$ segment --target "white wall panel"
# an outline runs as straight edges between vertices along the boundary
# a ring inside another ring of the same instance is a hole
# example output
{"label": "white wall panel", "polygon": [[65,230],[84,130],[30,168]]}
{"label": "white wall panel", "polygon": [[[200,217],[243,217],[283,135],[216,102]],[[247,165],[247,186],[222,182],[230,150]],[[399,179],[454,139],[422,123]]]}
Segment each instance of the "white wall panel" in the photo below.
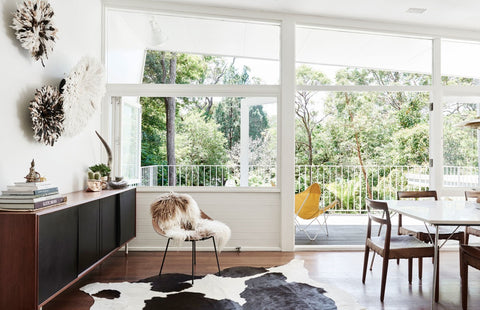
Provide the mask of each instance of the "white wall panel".
{"label": "white wall panel", "polygon": [[[241,250],[280,250],[280,226],[280,193],[276,192],[231,193],[225,192],[198,192],[188,193],[196,200],[201,209],[211,217],[227,224],[233,232],[231,238],[224,250],[233,250],[237,247],[241,247]],[[130,250],[163,250],[167,239],[155,233],[151,224],[150,205],[160,193],[144,192],[140,188],[137,192],[137,237],[129,245]],[[209,240],[198,244],[197,249],[201,249],[212,250],[212,244]],[[190,249],[190,243],[185,243],[181,249]]]}

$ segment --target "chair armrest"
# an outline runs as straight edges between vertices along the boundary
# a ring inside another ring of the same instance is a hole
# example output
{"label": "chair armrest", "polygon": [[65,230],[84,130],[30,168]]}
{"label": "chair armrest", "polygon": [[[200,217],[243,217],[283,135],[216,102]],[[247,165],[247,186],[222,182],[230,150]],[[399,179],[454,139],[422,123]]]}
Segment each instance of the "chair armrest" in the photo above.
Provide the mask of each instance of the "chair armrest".
{"label": "chair armrest", "polygon": [[338,200],[334,200],[331,204],[327,206],[320,209],[321,210],[324,212],[325,212],[330,209],[335,207],[338,203]]}

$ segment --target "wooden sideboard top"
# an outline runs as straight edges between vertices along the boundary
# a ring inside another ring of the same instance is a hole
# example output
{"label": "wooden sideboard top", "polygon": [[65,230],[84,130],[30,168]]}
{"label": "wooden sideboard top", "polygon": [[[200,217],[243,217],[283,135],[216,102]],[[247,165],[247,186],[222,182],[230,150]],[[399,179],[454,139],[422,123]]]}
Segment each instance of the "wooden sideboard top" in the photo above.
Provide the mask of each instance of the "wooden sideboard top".
{"label": "wooden sideboard top", "polygon": [[24,210],[0,211],[0,214],[28,214],[41,215],[46,214],[75,206],[104,198],[134,189],[136,187],[128,187],[123,189],[114,189],[104,190],[97,192],[78,191],[64,194],[67,198],[67,202],[64,204],[51,207],[47,207],[39,209],[31,210]]}

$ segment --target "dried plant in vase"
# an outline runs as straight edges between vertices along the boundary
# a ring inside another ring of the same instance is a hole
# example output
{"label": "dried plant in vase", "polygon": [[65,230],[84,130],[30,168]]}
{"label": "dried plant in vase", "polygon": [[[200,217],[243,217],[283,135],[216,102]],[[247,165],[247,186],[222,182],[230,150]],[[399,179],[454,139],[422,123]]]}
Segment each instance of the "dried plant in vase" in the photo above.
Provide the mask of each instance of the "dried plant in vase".
{"label": "dried plant in vase", "polygon": [[48,59],[48,54],[53,51],[55,43],[57,31],[53,23],[52,18],[54,14],[53,10],[47,0],[27,0],[22,3],[17,5],[17,9],[14,15],[11,27],[15,30],[16,37],[21,43],[22,47],[30,51],[31,56],[37,61],[40,60],[43,66],[45,66],[44,59]]}
{"label": "dried plant in vase", "polygon": [[45,86],[36,90],[35,98],[30,103],[29,109],[34,131],[34,137],[37,141],[53,146],[61,135],[63,131],[64,112],[62,106],[62,100],[59,91],[54,86]]}
{"label": "dried plant in vase", "polygon": [[73,136],[79,133],[86,125],[91,116],[98,110],[102,98],[105,93],[105,73],[102,64],[93,57],[83,57],[77,65],[72,70],[66,79],[61,83],[60,90],[63,98],[65,115],[65,135],[69,136]]}

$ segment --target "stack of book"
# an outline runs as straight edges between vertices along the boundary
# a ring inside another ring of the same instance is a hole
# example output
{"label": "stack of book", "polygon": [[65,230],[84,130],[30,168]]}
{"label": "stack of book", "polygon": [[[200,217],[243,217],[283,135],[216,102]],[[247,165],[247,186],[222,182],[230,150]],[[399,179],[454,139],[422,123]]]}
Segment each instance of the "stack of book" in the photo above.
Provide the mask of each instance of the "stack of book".
{"label": "stack of book", "polygon": [[25,209],[30,210],[62,204],[66,202],[67,197],[59,194],[58,187],[47,182],[15,182],[14,185],[8,185],[6,191],[2,191],[2,195],[0,195],[0,209]]}

